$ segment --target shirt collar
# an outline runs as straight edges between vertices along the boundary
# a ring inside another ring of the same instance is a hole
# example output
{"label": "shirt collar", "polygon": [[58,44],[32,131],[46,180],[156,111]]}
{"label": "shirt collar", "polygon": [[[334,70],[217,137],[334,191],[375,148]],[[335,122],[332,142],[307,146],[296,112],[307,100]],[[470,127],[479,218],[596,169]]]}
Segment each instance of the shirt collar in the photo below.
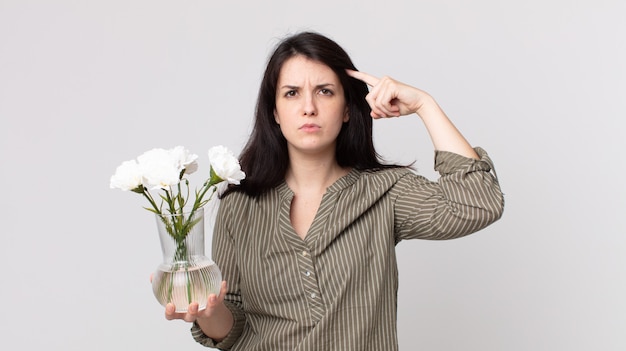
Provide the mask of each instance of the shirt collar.
{"label": "shirt collar", "polygon": [[[349,173],[336,180],[332,185],[328,187],[326,193],[338,192],[354,184],[359,178],[362,173],[361,171],[354,168],[352,168]],[[277,192],[281,198],[289,200],[293,198],[294,193],[288,186],[285,181],[284,181],[275,188]]]}

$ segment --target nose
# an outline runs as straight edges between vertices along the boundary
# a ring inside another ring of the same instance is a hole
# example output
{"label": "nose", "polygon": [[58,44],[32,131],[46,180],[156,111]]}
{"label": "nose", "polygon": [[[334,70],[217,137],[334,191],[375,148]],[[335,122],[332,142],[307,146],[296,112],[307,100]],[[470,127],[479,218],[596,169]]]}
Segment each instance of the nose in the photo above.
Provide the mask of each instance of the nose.
{"label": "nose", "polygon": [[313,94],[306,94],[304,101],[303,112],[305,117],[306,116],[313,116],[317,114],[317,110]]}

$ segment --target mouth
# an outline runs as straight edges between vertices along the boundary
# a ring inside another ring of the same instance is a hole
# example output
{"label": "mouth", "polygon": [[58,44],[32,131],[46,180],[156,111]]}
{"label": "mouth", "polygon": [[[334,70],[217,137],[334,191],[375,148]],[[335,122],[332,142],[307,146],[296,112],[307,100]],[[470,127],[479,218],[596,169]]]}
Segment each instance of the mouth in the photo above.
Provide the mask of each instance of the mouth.
{"label": "mouth", "polygon": [[300,127],[299,129],[306,132],[311,132],[319,130],[321,127],[318,125],[308,123],[310,124],[305,124]]}

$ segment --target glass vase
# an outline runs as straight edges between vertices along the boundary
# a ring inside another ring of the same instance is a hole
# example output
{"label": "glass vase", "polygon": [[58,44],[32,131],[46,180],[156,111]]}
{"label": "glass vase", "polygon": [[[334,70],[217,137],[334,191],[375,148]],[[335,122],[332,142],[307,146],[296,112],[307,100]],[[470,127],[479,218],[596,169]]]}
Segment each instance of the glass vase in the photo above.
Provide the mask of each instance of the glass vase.
{"label": "glass vase", "polygon": [[205,256],[205,244],[204,211],[202,207],[191,213],[156,215],[157,226],[163,255],[163,260],[153,275],[152,284],[153,292],[159,303],[164,306],[170,303],[174,304],[177,312],[186,312],[190,303],[197,302],[200,310],[205,309],[209,294],[219,294],[222,279],[220,270],[212,260]]}

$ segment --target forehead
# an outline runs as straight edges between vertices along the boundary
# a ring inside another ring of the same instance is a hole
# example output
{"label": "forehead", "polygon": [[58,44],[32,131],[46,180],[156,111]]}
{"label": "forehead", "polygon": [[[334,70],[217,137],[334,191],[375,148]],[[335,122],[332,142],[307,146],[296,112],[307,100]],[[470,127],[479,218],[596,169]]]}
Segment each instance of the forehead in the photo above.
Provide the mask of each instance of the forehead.
{"label": "forehead", "polygon": [[333,70],[329,67],[321,62],[312,60],[301,55],[297,55],[286,60],[282,66],[280,72],[278,79],[279,83],[285,84],[311,82],[317,84],[327,83],[334,84],[339,84],[339,79]]}

